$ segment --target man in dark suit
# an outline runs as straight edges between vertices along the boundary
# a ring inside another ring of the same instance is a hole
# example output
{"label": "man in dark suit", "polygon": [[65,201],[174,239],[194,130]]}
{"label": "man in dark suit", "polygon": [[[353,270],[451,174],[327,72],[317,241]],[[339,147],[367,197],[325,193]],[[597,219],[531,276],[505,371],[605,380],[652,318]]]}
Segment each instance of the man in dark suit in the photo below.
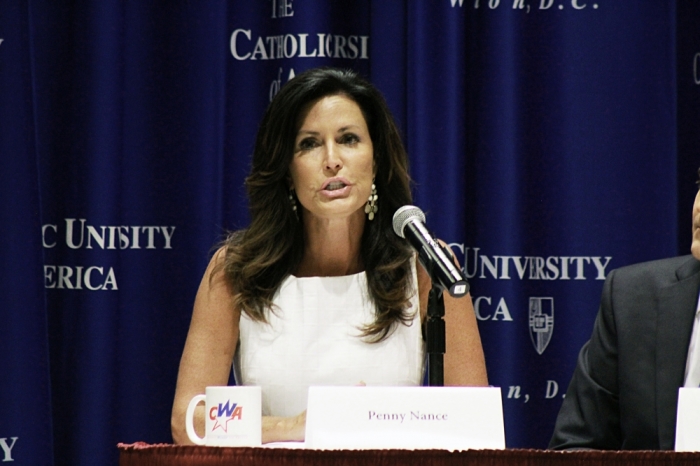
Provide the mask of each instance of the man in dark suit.
{"label": "man in dark suit", "polygon": [[637,264],[612,271],[606,278],[599,310],[590,340],[581,349],[573,376],[557,419],[549,447],[553,449],[673,449],[675,442],[676,410],[679,386],[698,386],[700,375],[692,370],[700,365],[700,324],[696,323],[700,285],[700,190],[693,206],[693,237],[691,255]]}

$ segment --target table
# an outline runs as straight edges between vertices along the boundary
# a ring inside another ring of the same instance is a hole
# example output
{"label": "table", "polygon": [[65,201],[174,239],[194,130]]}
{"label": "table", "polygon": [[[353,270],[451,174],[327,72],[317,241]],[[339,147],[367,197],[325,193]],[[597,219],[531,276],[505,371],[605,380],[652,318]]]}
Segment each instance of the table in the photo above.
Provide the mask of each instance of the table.
{"label": "table", "polygon": [[153,444],[138,442],[133,444],[119,444],[120,466],[178,466],[182,465],[209,466],[314,466],[318,465],[365,466],[379,465],[394,466],[412,465],[427,466],[506,466],[589,466],[593,465],[618,466],[649,466],[656,465],[691,466],[700,465],[700,453],[661,451],[569,451],[565,452],[524,449],[448,451],[444,450],[322,450],[274,448],[223,448],[185,445]]}

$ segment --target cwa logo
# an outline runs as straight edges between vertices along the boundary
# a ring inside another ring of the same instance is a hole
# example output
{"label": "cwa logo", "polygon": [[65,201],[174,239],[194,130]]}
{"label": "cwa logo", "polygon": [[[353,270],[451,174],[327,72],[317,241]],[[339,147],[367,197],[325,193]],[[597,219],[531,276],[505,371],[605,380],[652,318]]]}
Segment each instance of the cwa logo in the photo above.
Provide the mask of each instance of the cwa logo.
{"label": "cwa logo", "polygon": [[543,354],[551,339],[553,333],[554,319],[554,311],[553,298],[549,297],[530,297],[529,302],[529,320],[530,338],[538,354]]}
{"label": "cwa logo", "polygon": [[14,459],[12,457],[12,449],[14,448],[15,444],[19,437],[10,437],[11,442],[12,443],[8,444],[8,438],[0,438],[0,447],[3,452],[3,457],[2,462],[14,462]]}
{"label": "cwa logo", "polygon": [[232,403],[228,399],[225,404],[219,403],[218,406],[213,406],[208,413],[211,420],[215,421],[212,431],[217,430],[215,429],[220,428],[225,432],[227,432],[228,422],[235,420],[235,419],[242,420],[242,406],[240,406],[236,403]]}

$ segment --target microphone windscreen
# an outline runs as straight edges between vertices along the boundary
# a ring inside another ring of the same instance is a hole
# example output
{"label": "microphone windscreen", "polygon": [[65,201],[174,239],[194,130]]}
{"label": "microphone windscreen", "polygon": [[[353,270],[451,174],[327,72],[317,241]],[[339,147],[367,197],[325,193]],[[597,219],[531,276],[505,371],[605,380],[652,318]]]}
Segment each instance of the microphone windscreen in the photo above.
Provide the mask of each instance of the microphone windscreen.
{"label": "microphone windscreen", "polygon": [[406,205],[399,208],[395,213],[393,217],[393,227],[394,231],[399,237],[404,238],[404,228],[411,220],[418,220],[423,223],[426,221],[424,213],[418,207],[410,205]]}

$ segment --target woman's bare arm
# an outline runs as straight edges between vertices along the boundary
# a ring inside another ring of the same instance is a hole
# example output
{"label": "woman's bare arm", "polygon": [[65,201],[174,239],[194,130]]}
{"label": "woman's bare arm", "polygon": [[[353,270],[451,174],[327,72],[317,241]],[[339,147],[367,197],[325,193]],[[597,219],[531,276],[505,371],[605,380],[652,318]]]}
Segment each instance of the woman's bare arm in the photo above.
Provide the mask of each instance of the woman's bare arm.
{"label": "woman's bare arm", "polygon": [[[171,427],[174,442],[180,444],[191,444],[185,429],[185,415],[189,402],[195,395],[204,393],[207,386],[220,386],[228,384],[232,361],[238,338],[239,313],[232,305],[233,295],[219,267],[217,274],[213,274],[216,267],[222,263],[224,256],[224,250],[220,249],[211,260],[205,272],[196,295],[191,322],[180,364],[171,419]],[[195,429],[201,437],[204,432],[204,408],[201,404],[195,412]]]}
{"label": "woman's bare arm", "polygon": [[[171,426],[173,441],[178,444],[191,444],[185,429],[185,415],[189,402],[195,395],[204,393],[207,386],[220,386],[227,385],[238,338],[240,311],[233,307],[233,293],[223,277],[220,266],[224,256],[224,250],[220,249],[213,257],[205,273],[196,296],[192,318],[180,364],[171,420]],[[265,416],[262,420],[262,443],[282,441],[304,441],[306,412],[290,418]],[[204,435],[204,408],[201,404],[195,411],[195,429],[200,437]]]}
{"label": "woman's bare arm", "polygon": [[[444,386],[487,386],[488,382],[484,356],[475,314],[470,294],[455,299],[445,290],[443,296],[445,308],[445,339],[446,351],[444,357]],[[428,305],[428,295],[433,285],[428,274],[421,265],[417,264],[421,312],[424,323]],[[455,258],[455,263],[459,266]]]}

